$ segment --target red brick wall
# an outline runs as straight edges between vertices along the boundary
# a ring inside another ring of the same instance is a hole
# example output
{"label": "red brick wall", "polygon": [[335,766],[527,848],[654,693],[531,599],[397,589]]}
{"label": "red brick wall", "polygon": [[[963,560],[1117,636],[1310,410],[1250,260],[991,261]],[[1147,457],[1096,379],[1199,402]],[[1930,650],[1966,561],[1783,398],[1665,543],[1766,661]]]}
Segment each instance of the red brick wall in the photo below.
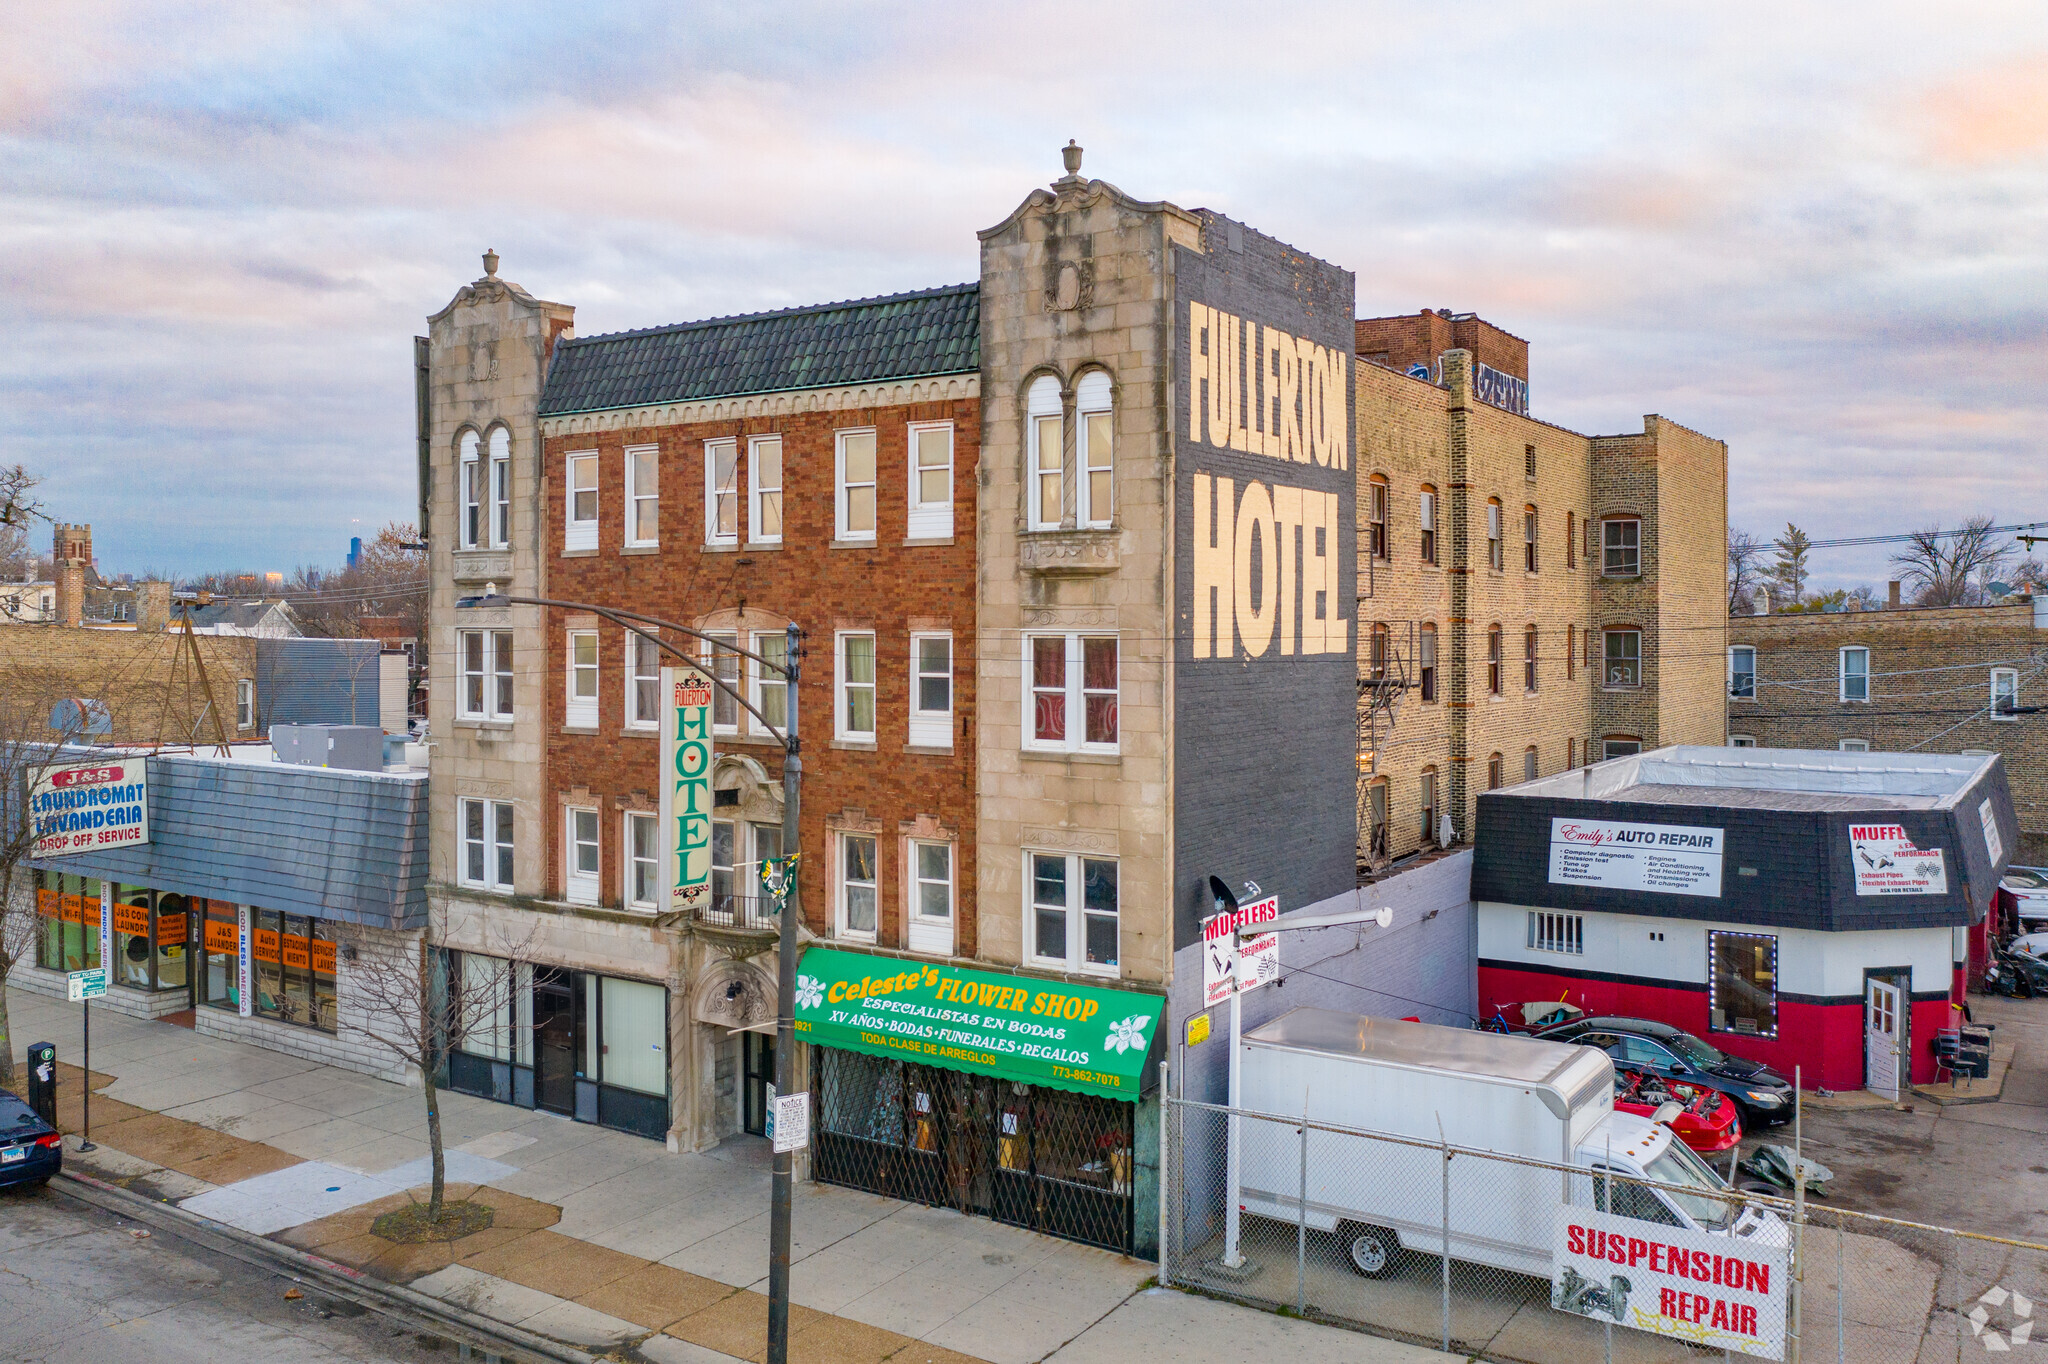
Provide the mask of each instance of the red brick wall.
{"label": "red brick wall", "polygon": [[1405,373],[1412,364],[1434,365],[1444,350],[1469,349],[1479,363],[1527,381],[1529,343],[1469,313],[1446,318],[1426,309],[1417,313],[1356,320],[1354,325],[1357,356]]}
{"label": "red brick wall", "polygon": [[[793,619],[807,634],[798,709],[804,761],[800,881],[807,922],[819,934],[828,931],[826,820],[852,809],[879,823],[879,944],[904,947],[900,825],[926,815],[955,831],[956,955],[976,952],[974,810],[975,502],[980,426],[979,402],[973,399],[553,436],[546,441],[550,597],[597,603],[693,625],[704,615],[738,608]],[[550,895],[562,894],[564,876],[559,793],[585,787],[602,811],[601,885],[605,904],[616,903],[620,885],[622,808],[650,808],[657,789],[655,738],[624,732],[624,631],[600,624],[599,733],[565,733],[567,614],[556,610],[549,626],[547,789],[554,804],[548,866]],[[704,441],[716,438],[766,435],[783,436],[784,532],[781,548],[704,549]],[[908,753],[909,637],[912,621],[949,624],[954,649],[952,754]],[[954,523],[951,543],[905,546],[909,457],[907,422],[954,422]],[[877,648],[876,746],[872,752],[833,747],[834,629],[873,629]],[[872,426],[877,434],[877,537],[872,547],[835,548],[835,431]],[[622,555],[624,447],[660,445],[660,553]],[[599,451],[600,533],[595,555],[564,557],[561,550],[566,452]],[[778,783],[783,765],[779,746],[720,738],[719,751],[752,755]]]}

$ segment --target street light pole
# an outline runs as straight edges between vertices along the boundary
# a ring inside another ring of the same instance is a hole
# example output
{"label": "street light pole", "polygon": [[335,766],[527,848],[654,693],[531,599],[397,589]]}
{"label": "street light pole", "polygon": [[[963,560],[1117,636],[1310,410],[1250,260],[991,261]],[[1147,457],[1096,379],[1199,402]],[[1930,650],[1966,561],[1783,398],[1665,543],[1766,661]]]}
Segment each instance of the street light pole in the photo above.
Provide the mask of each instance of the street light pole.
{"label": "street light pole", "polygon": [[[798,734],[798,684],[803,634],[793,622],[787,628],[785,657],[780,663],[675,622],[586,602],[499,594],[489,583],[483,596],[458,600],[457,608],[484,608],[511,605],[535,605],[588,612],[607,619],[692,667],[700,662],[643,626],[669,630],[709,643],[783,675],[785,682],[785,727],[780,730],[742,693],[706,669],[709,680],[784,744],[783,855],[786,863],[780,913],[775,1081],[778,1099],[789,1093],[794,1077],[794,998],[801,909],[798,888],[802,764]],[[766,1364],[787,1364],[794,1152],[781,1150],[773,1155],[769,1313]]]}

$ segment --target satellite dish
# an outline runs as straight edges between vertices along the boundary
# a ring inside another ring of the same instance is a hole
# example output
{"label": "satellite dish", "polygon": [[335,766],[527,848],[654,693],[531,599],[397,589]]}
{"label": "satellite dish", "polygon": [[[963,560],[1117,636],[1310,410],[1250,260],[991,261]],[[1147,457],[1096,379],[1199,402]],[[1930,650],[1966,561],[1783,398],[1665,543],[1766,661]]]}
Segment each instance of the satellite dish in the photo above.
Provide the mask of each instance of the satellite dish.
{"label": "satellite dish", "polygon": [[1994,597],[2001,598],[2012,593],[2015,589],[2009,584],[1998,581],[1994,581],[1987,584],[1987,591]]}
{"label": "satellite dish", "polygon": [[1390,906],[1381,906],[1375,916],[1375,921],[1379,927],[1384,928],[1391,926],[1394,914]]}

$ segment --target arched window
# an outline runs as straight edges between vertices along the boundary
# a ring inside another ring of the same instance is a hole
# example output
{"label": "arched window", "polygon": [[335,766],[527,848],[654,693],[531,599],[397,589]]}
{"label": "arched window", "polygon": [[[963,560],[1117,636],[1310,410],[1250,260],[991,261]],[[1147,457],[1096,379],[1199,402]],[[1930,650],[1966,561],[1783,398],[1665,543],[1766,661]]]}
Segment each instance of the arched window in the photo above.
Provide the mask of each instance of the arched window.
{"label": "arched window", "polygon": [[1388,804],[1388,783],[1385,777],[1374,779],[1368,788],[1366,817],[1367,833],[1367,850],[1369,859],[1376,860],[1389,857]]}
{"label": "arched window", "polygon": [[481,439],[476,431],[465,431],[462,435],[459,448],[459,518],[458,541],[461,548],[475,548],[481,543],[485,499],[484,472],[481,460]]}
{"label": "arched window", "polygon": [[1536,746],[1531,745],[1525,749],[1523,767],[1523,781],[1533,781],[1539,776],[1539,763],[1538,750]]}
{"label": "arched window", "polygon": [[1502,754],[1497,751],[1489,755],[1487,766],[1487,790],[1497,790],[1502,784],[1503,776],[1503,761]]}
{"label": "arched window", "polygon": [[1437,492],[1433,486],[1425,484],[1421,489],[1419,499],[1420,558],[1424,563],[1437,564],[1437,543],[1436,524]]}
{"label": "arched window", "polygon": [[1114,423],[1111,382],[1107,373],[1093,369],[1082,377],[1076,389],[1078,492],[1077,521],[1081,526],[1107,528],[1114,523],[1113,473]]}
{"label": "arched window", "polygon": [[1064,447],[1062,403],[1059,382],[1048,374],[1034,381],[1028,392],[1027,449],[1027,522],[1031,529],[1056,529],[1063,523]]}
{"label": "arched window", "polygon": [[1389,635],[1387,624],[1375,621],[1371,627],[1369,638],[1368,665],[1368,678],[1374,682],[1384,682],[1387,676]]}
{"label": "arched window", "polygon": [[1438,773],[1433,765],[1424,768],[1420,776],[1420,830],[1422,843],[1427,844],[1435,838],[1438,809]]}
{"label": "arched window", "polygon": [[1538,626],[1531,624],[1525,628],[1524,651],[1524,690],[1532,693],[1538,690]]}
{"label": "arched window", "polygon": [[1488,500],[1486,509],[1487,563],[1492,570],[1501,571],[1504,565],[1503,534],[1503,507],[1498,497]]}
{"label": "arched window", "polygon": [[489,442],[490,464],[490,481],[489,485],[491,540],[492,547],[505,548],[510,545],[510,442],[508,430],[500,425],[491,431]]}
{"label": "arched window", "polygon": [[1436,699],[1437,645],[1437,632],[1434,624],[1425,624],[1420,627],[1418,646],[1418,682],[1422,701],[1433,703]]}
{"label": "arched window", "polygon": [[1487,683],[1489,693],[1496,696],[1502,694],[1502,628],[1496,624],[1489,627],[1487,635]]}
{"label": "arched window", "polygon": [[1531,573],[1538,572],[1537,546],[1538,542],[1538,512],[1536,506],[1528,505],[1524,509],[1524,547],[1525,571]]}

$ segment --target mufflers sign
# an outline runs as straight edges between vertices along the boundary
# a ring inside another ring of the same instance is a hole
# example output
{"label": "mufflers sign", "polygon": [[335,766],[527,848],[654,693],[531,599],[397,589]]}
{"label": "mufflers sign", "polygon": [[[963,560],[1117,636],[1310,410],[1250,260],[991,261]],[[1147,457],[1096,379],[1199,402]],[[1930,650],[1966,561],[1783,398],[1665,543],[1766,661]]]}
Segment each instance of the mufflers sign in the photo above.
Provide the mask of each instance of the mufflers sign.
{"label": "mufflers sign", "polygon": [[115,762],[47,767],[32,773],[28,794],[28,810],[35,840],[28,856],[35,860],[142,844],[149,842],[146,761],[139,757],[125,757]]}

